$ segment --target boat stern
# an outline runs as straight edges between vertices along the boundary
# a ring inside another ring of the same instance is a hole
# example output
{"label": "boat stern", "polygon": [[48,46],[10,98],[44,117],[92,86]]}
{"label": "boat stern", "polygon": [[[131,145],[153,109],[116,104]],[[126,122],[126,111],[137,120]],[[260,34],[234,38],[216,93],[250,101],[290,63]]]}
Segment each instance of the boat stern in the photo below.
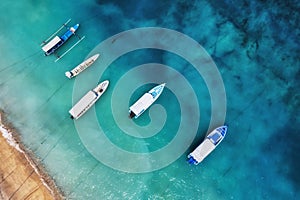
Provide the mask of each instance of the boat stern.
{"label": "boat stern", "polygon": [[194,157],[189,154],[187,158],[187,161],[189,164],[198,165],[199,163]]}
{"label": "boat stern", "polygon": [[65,71],[65,76],[69,78],[70,80],[73,76],[72,72],[68,71],[66,73]]}

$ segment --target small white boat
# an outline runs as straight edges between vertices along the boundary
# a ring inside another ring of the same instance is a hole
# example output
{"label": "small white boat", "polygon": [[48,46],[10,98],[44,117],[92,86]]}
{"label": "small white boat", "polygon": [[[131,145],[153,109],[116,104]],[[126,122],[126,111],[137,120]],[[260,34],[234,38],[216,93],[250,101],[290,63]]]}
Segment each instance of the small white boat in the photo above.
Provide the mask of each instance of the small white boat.
{"label": "small white boat", "polygon": [[163,83],[153,88],[148,92],[143,95],[140,99],[131,106],[130,105],[129,112],[130,113],[129,116],[131,118],[137,118],[147,109],[156,101],[161,94],[165,86],[165,83]]}
{"label": "small white boat", "polygon": [[107,80],[102,82],[98,85],[92,90],[91,90],[76,103],[69,111],[70,114],[72,119],[77,119],[85,113],[91,106],[95,104],[95,103],[101,96],[106,90],[109,84],[109,81]]}
{"label": "small white boat", "polygon": [[72,78],[78,75],[79,74],[94,63],[100,55],[101,54],[97,54],[87,59],[80,64],[70,71],[65,72],[65,74],[67,77],[71,79]]}
{"label": "small white boat", "polygon": [[205,140],[192,152],[188,155],[188,163],[192,164],[197,165],[215,149],[221,142],[224,138],[227,132],[227,128],[229,128],[225,125],[215,129],[210,133],[206,136]]}

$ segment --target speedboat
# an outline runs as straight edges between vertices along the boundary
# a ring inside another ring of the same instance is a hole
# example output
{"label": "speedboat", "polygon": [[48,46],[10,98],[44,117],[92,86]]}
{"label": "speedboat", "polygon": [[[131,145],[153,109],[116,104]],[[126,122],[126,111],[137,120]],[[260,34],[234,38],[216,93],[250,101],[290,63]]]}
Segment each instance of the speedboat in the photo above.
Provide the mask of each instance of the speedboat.
{"label": "speedboat", "polygon": [[225,125],[217,128],[207,135],[203,142],[192,152],[187,156],[188,160],[188,163],[196,165],[197,165],[204,160],[203,159],[207,157],[221,142],[224,138],[227,132],[227,128],[229,128]]}
{"label": "speedboat", "polygon": [[147,109],[156,101],[161,94],[165,86],[165,83],[163,83],[153,88],[142,96],[142,97],[131,106],[130,105],[129,112],[129,117],[132,118],[137,118]]}

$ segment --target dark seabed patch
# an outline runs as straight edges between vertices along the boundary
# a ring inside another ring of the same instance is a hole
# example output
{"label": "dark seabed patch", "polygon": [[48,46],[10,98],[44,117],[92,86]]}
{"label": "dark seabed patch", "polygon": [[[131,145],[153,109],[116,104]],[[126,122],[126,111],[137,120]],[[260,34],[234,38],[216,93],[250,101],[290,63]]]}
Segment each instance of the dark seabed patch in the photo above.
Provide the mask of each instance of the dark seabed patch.
{"label": "dark seabed patch", "polygon": [[[275,71],[276,74],[282,74],[283,78],[287,78],[287,69],[279,66],[282,62],[289,63],[294,66],[299,66],[300,44],[298,39],[300,36],[300,12],[296,12],[300,10],[300,2],[296,0],[286,2],[268,1],[242,2],[234,0],[235,1],[225,1],[221,2],[213,0],[211,4],[220,14],[226,18],[238,29],[245,34],[244,43],[246,43],[250,40],[254,41],[254,47],[257,48],[259,61],[264,61],[262,64]],[[260,41],[269,41],[264,45],[259,45]],[[272,56],[272,60],[264,59]]]}
{"label": "dark seabed patch", "polygon": [[[295,191],[300,191],[300,153],[299,155],[300,149],[300,144],[299,146],[300,137],[298,127],[294,126],[291,126],[291,124],[287,124],[282,128],[273,133],[274,136],[269,140],[269,142],[264,145],[262,151],[266,153],[264,156],[268,157],[273,158],[270,165],[276,168],[276,172],[278,173],[278,176],[284,176],[289,179],[293,186]],[[290,117],[290,121],[295,122],[295,124],[300,124],[300,119],[295,111]],[[298,109],[300,106],[298,104]]]}

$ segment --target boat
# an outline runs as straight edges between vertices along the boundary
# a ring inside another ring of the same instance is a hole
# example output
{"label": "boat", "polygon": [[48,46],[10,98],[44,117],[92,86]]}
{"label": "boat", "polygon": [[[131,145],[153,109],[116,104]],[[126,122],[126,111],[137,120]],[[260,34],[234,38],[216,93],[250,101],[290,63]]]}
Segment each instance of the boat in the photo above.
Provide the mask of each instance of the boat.
{"label": "boat", "polygon": [[100,54],[97,54],[87,59],[80,64],[70,71],[65,72],[65,75],[69,78],[71,79],[72,78],[78,75],[79,74],[94,63],[96,61]]}
{"label": "boat", "polygon": [[129,117],[132,118],[137,118],[147,109],[156,101],[161,94],[165,86],[165,83],[163,83],[153,88],[142,96],[142,97],[131,106],[130,105],[129,112]]}
{"label": "boat", "polygon": [[91,90],[78,101],[69,111],[70,114],[72,119],[77,119],[87,112],[91,106],[95,104],[95,103],[102,95],[106,90],[109,84],[109,82],[110,81],[106,80],[102,82],[93,89]]}
{"label": "boat", "polygon": [[79,24],[77,24],[72,27],[68,28],[68,29],[61,37],[57,36],[56,36],[48,43],[42,47],[42,49],[45,53],[43,54],[46,56],[51,55],[53,53],[68,40],[71,36],[75,34],[76,30],[79,28]]}
{"label": "boat", "polygon": [[[77,24],[72,27],[68,27],[67,25],[71,20],[70,18],[68,21],[63,24],[60,28],[47,39],[45,40],[41,43],[42,49],[44,51],[44,55],[47,56],[55,53],[55,51],[63,45],[71,36],[75,35],[77,36],[79,40],[66,51],[61,55],[58,55],[54,54],[58,57],[57,58],[55,61],[55,62],[62,58],[64,56],[70,51],[77,45],[85,38],[85,36],[81,37],[80,37],[76,34],[75,33],[78,28],[79,28],[79,24]],[[68,30],[62,35],[57,37],[57,33],[61,31],[64,27]]]}
{"label": "boat", "polygon": [[192,164],[197,165],[205,159],[221,142],[224,138],[227,132],[227,128],[229,128],[225,125],[217,128],[207,135],[203,142],[192,152],[187,156],[188,160],[188,163]]}

